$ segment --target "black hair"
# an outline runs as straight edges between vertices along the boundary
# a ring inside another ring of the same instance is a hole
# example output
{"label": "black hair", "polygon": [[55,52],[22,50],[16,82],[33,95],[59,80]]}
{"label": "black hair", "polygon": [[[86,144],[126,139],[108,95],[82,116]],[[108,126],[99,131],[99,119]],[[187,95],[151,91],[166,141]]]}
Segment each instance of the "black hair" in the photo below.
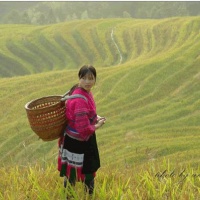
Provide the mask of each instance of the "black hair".
{"label": "black hair", "polygon": [[83,65],[79,71],[78,75],[79,79],[83,78],[87,73],[89,73],[93,75],[95,79],[96,82],[96,69],[91,65],[84,65],[84,67]]}
{"label": "black hair", "polygon": [[[88,73],[94,76],[96,82],[97,73],[96,75],[96,69],[91,65],[85,65],[81,67],[78,73],[79,80],[80,79],[82,78]],[[73,92],[78,86],[78,84],[76,84],[70,89],[69,94],[70,96]]]}

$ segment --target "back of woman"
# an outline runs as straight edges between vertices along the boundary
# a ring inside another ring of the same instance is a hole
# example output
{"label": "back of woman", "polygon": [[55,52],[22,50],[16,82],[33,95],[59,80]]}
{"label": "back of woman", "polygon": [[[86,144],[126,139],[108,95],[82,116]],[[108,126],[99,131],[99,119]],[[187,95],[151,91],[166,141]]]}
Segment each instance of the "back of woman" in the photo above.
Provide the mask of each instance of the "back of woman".
{"label": "back of woman", "polygon": [[91,135],[95,132],[95,124],[97,120],[96,107],[92,93],[87,91],[80,87],[77,87],[72,93],[72,95],[76,94],[80,94],[86,98],[86,99],[81,98],[71,99],[68,100],[66,106],[67,108],[66,117],[68,121],[68,125],[66,129],[66,132],[73,138],[80,140],[88,140]]}

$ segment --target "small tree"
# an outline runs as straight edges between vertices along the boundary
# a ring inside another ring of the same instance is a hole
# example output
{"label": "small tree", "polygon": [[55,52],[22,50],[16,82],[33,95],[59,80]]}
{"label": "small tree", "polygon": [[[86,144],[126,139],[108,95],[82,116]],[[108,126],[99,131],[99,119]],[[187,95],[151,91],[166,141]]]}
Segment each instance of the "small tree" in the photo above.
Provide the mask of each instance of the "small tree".
{"label": "small tree", "polygon": [[67,15],[67,18],[66,16],[65,21],[70,21],[72,19],[70,15]]}
{"label": "small tree", "polygon": [[46,23],[46,18],[44,14],[42,13],[41,13],[38,18],[38,23],[42,25]]}
{"label": "small tree", "polygon": [[131,16],[127,11],[123,11],[123,18],[131,18]]}
{"label": "small tree", "polygon": [[4,22],[6,23],[15,24],[19,24],[21,20],[21,17],[18,11],[16,10],[12,10],[12,11],[8,13],[8,15],[4,18]]}
{"label": "small tree", "polygon": [[86,9],[81,15],[81,19],[89,19],[88,12]]}
{"label": "small tree", "polygon": [[72,19],[73,20],[74,20],[78,19],[77,15],[74,13],[73,12]]}
{"label": "small tree", "polygon": [[30,18],[28,14],[29,13],[25,11],[22,15],[21,18],[21,23],[24,24],[30,24],[31,22]]}
{"label": "small tree", "polygon": [[56,23],[56,16],[55,16],[52,8],[51,8],[48,13],[47,16],[47,20],[48,24]]}

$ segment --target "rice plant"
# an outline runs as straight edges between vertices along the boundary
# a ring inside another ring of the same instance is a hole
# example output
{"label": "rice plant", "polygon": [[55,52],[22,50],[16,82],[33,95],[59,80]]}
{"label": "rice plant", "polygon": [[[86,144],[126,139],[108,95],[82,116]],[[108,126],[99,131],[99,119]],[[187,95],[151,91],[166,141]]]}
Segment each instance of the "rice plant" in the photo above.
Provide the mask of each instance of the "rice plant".
{"label": "rice plant", "polygon": [[54,165],[49,163],[45,168],[38,164],[26,166],[0,167],[0,171],[1,175],[0,180],[0,199],[17,200],[33,199],[50,200],[64,200],[69,193],[71,198],[77,200],[97,199],[100,200],[150,199],[158,200],[163,199],[195,199],[195,200],[199,198],[200,184],[200,180],[199,167],[193,167],[189,165],[179,165],[175,166],[165,159],[160,162],[149,163],[140,167],[128,168],[122,168],[122,169],[106,166],[99,170],[95,179],[95,190],[92,197],[85,193],[84,186],[82,183],[78,182],[74,187],[70,186],[65,189],[63,186],[63,178],[59,177],[59,174]]}

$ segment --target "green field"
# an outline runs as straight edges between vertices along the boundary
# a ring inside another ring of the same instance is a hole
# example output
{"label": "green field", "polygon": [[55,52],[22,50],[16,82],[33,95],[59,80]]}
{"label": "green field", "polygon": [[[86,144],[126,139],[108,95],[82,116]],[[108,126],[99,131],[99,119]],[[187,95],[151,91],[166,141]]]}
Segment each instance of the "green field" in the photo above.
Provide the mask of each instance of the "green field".
{"label": "green field", "polygon": [[[12,25],[0,25],[0,78],[0,101],[1,105],[0,116],[0,170],[4,175],[2,180],[6,179],[7,175],[6,170],[7,165],[22,168],[32,166],[26,173],[37,176],[37,166],[46,169],[47,173],[54,173],[54,177],[59,176],[56,171],[57,149],[57,141],[45,142],[39,139],[29,126],[24,105],[31,100],[45,96],[64,94],[71,86],[77,82],[77,72],[82,65],[90,63],[96,67],[98,76],[93,92],[96,102],[98,114],[107,118],[106,124],[96,132],[99,146],[102,167],[99,172],[99,199],[104,199],[104,192],[109,191],[109,199],[121,199],[126,192],[124,199],[198,199],[199,185],[199,177],[194,180],[187,179],[186,187],[177,188],[168,183],[161,187],[154,176],[157,170],[164,171],[168,165],[163,163],[166,159],[170,164],[170,169],[177,166],[179,170],[187,168],[188,172],[200,174],[198,165],[200,160],[199,151],[200,115],[200,64],[200,17],[182,17],[157,20],[120,19],[82,20],[46,26]],[[120,170],[128,170],[124,178],[120,175],[119,187],[112,185],[113,175],[110,168],[120,174]],[[14,199],[5,192],[7,185],[0,187],[0,199]],[[33,199],[50,199],[49,195],[45,194],[42,198],[38,197],[40,193],[31,194]],[[128,188],[128,184],[132,187],[137,187],[137,190],[120,188],[120,184]],[[102,188],[107,182],[111,185],[111,189]],[[169,185],[173,188],[173,192],[169,194]],[[133,174],[138,172],[141,180]],[[55,199],[63,198],[57,193]],[[188,192],[181,193],[187,187]],[[29,199],[23,196],[18,199]],[[114,39],[110,36],[113,29],[113,35]],[[134,177],[129,181],[129,175]],[[159,197],[156,191],[164,191],[159,193]],[[152,177],[151,183],[148,177]],[[10,174],[14,173],[11,168]],[[170,177],[165,180],[170,181]],[[24,175],[24,179],[28,178]],[[30,189],[26,188],[26,192]]]}

